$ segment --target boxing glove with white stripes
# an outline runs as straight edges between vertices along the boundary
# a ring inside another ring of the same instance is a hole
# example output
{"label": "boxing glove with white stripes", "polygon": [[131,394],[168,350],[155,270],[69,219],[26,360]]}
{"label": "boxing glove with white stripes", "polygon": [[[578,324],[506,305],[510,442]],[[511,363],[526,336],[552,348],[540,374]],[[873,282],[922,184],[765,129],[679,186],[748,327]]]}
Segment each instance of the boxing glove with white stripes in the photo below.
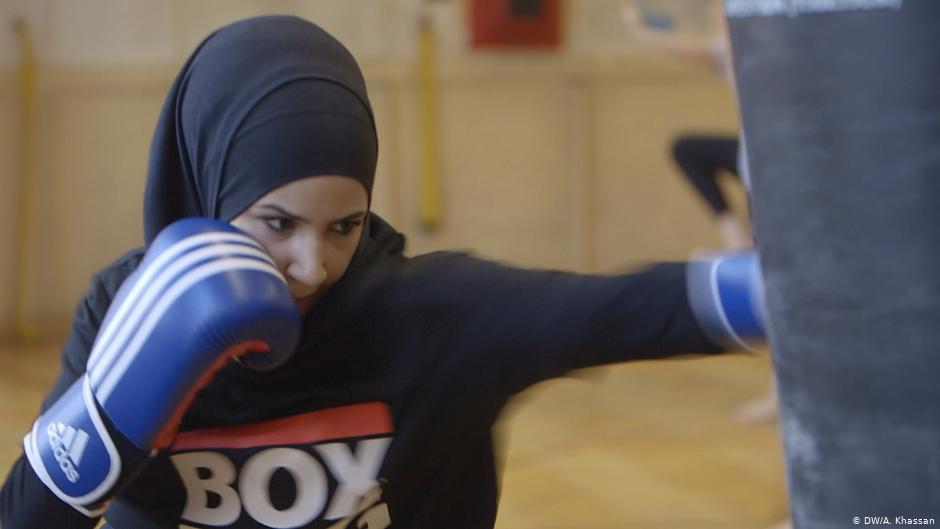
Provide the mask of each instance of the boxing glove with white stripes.
{"label": "boxing glove with white stripes", "polygon": [[766,339],[767,324],[763,282],[758,254],[752,251],[733,254],[723,254],[700,258],[689,263],[687,270],[687,284],[691,307],[700,325],[713,340],[728,347],[742,347],[749,350]]}
{"label": "boxing glove with white stripes", "polygon": [[99,515],[120,486],[129,481],[158,450],[171,444],[184,412],[198,391],[230,359],[238,357],[249,367],[268,370],[284,362],[295,349],[300,331],[300,317],[286,283],[267,254],[256,242],[225,222],[194,218],[181,220],[165,228],[154,241],[137,270],[121,285],[97,335],[85,372],[37,421],[24,440],[27,459],[38,476],[55,495],[87,516]]}

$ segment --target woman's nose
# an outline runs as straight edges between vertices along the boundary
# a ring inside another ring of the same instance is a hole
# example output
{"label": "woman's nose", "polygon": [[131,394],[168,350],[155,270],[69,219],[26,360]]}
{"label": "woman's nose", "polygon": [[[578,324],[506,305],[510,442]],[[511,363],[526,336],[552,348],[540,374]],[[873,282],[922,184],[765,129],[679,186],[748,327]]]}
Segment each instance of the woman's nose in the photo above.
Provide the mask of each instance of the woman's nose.
{"label": "woman's nose", "polygon": [[327,275],[326,267],[319,263],[299,264],[295,262],[288,268],[287,275],[296,282],[312,288],[316,288],[326,281]]}
{"label": "woman's nose", "polygon": [[301,248],[293,255],[289,264],[286,270],[286,275],[295,282],[315,289],[327,280],[327,272],[324,255],[319,244],[314,243]]}

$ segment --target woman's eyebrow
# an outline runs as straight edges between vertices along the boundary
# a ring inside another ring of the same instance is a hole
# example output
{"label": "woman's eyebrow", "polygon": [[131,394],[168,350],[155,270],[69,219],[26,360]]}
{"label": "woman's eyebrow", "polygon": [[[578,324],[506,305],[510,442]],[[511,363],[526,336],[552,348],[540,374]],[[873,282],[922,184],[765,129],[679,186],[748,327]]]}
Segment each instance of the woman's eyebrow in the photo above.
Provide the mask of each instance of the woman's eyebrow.
{"label": "woman's eyebrow", "polygon": [[258,207],[269,209],[274,211],[278,213],[291,220],[300,221],[307,221],[302,217],[290,212],[283,208],[277,205],[271,204],[262,204]]}
{"label": "woman's eyebrow", "polygon": [[343,222],[356,220],[366,214],[366,210],[362,210],[355,212],[338,219],[333,222]]}

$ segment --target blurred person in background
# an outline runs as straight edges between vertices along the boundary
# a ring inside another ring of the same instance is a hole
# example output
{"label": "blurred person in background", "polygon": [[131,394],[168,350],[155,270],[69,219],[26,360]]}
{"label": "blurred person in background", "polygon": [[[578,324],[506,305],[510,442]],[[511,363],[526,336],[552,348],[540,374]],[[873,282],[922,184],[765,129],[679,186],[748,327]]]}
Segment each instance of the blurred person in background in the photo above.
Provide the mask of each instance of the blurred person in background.
{"label": "blurred person in background", "polygon": [[[712,214],[726,250],[737,251],[748,249],[754,246],[753,236],[730,209],[724,194],[717,181],[722,174],[735,176],[747,190],[749,186],[746,152],[742,147],[743,138],[721,134],[688,134],[680,135],[673,143],[672,150],[674,161],[707,206]],[[713,31],[711,36],[694,36],[675,31],[671,19],[656,14],[644,0],[621,5],[620,18],[627,34],[644,45],[670,55],[708,66],[724,78],[737,99],[730,36],[722,0],[712,0],[708,6],[709,24]],[[757,423],[775,419],[778,412],[778,400],[775,376],[771,375],[769,386],[766,392],[738,407],[733,415],[742,423]],[[784,519],[768,529],[791,529],[791,519]]]}
{"label": "blurred person in background", "polygon": [[[730,208],[725,195],[717,181],[723,175],[734,177],[747,187],[746,160],[738,137],[724,134],[687,133],[677,137],[672,146],[673,159],[683,174],[709,209],[726,250],[737,251],[749,249],[754,245],[752,235],[747,227]],[[671,19],[655,13],[647,3],[639,1],[622,5],[620,9],[620,18],[627,34],[644,45],[661,52],[710,67],[725,78],[733,93],[735,86],[731,46],[722,0],[709,2],[708,19],[712,35],[692,35],[677,31]],[[773,420],[777,413],[776,381],[771,377],[769,388],[765,393],[742,405],[735,411],[735,417],[746,424]]]}

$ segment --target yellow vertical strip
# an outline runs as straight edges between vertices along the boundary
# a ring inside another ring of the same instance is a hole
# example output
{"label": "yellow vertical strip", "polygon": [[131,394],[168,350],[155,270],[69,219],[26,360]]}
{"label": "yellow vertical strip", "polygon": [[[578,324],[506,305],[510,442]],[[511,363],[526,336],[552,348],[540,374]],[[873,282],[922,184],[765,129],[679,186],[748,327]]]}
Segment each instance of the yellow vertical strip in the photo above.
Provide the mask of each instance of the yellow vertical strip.
{"label": "yellow vertical strip", "polygon": [[37,95],[37,64],[29,24],[23,19],[18,19],[13,23],[19,50],[19,67],[18,71],[19,83],[19,106],[15,185],[16,210],[15,229],[16,248],[14,260],[14,331],[18,340],[23,342],[32,340],[38,334],[28,312],[31,268],[30,255],[30,239],[34,214],[35,187],[34,148]]}
{"label": "yellow vertical strip", "polygon": [[423,13],[419,22],[418,59],[418,101],[420,145],[419,162],[419,222],[425,229],[432,230],[438,227],[441,221],[442,211],[440,200],[440,189],[438,159],[435,74],[434,70],[435,46],[435,37],[429,14]]}

